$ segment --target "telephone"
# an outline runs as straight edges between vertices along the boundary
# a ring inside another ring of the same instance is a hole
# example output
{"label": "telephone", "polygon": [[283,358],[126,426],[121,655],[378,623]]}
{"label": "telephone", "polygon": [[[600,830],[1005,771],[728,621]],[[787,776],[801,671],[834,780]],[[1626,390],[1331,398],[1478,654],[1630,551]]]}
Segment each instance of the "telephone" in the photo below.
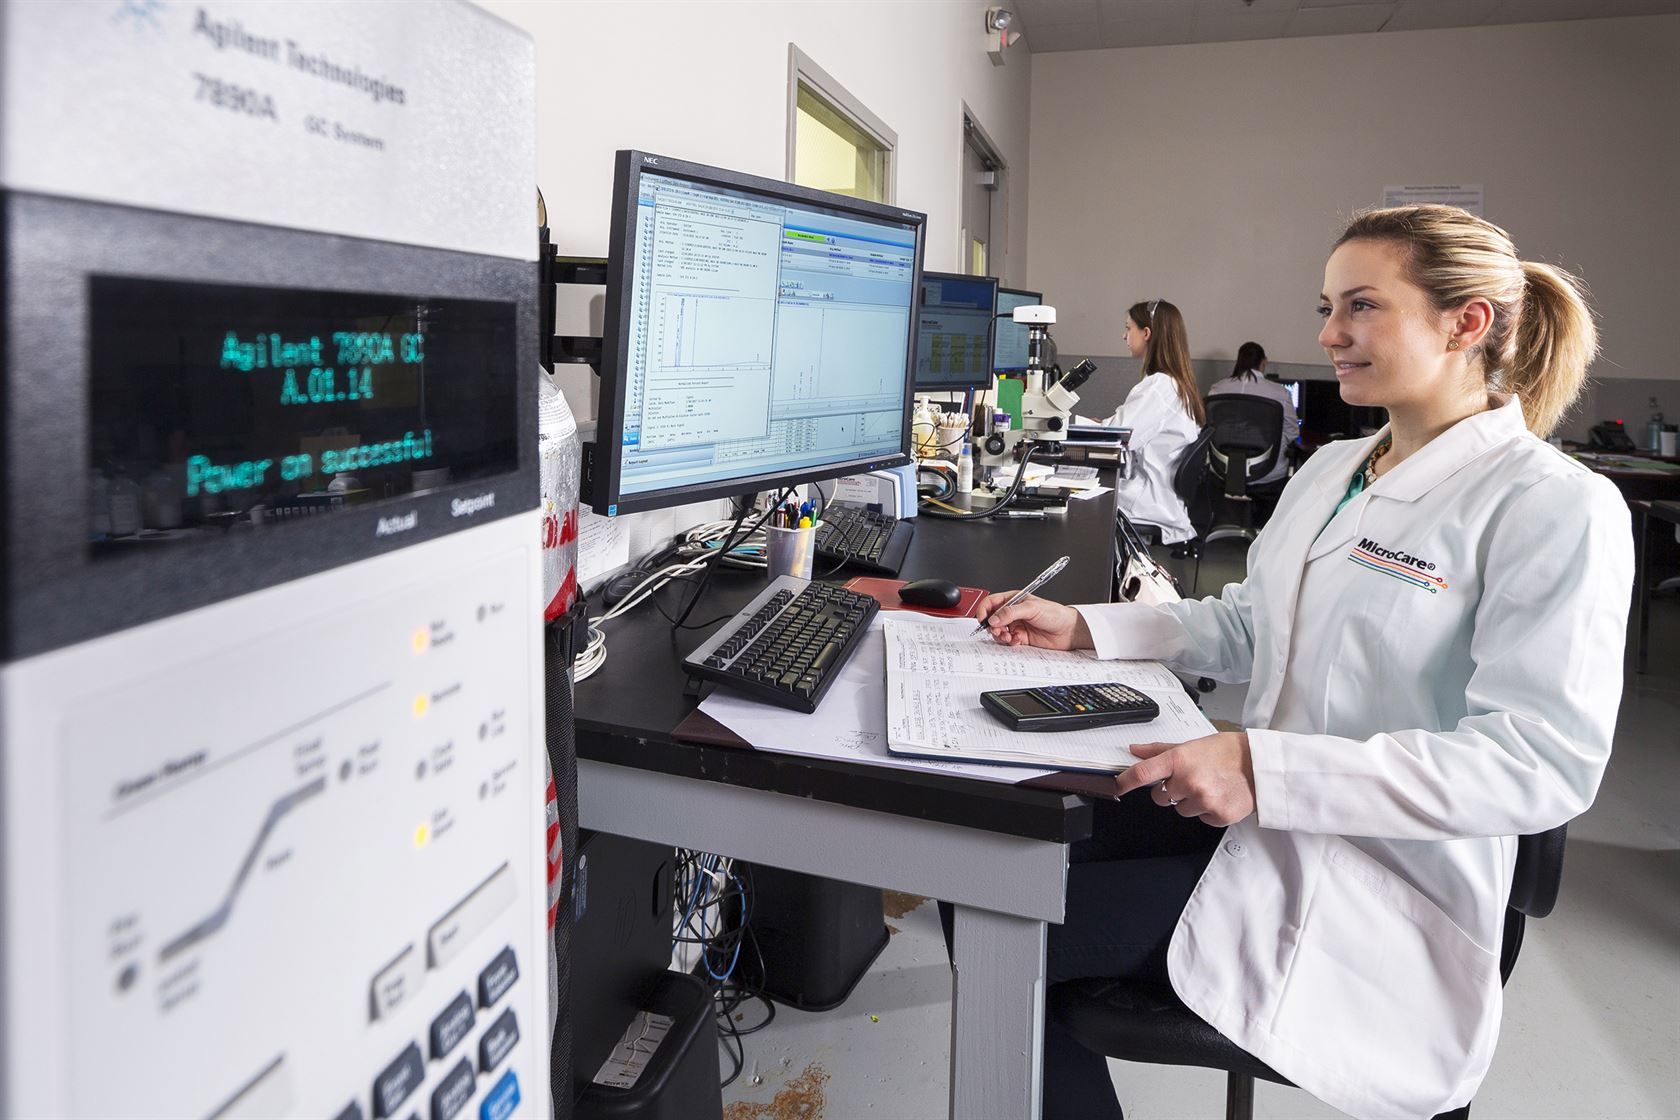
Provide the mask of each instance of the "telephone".
{"label": "telephone", "polygon": [[1589,432],[1588,449],[1623,453],[1634,452],[1636,448],[1621,421],[1605,421],[1593,426]]}

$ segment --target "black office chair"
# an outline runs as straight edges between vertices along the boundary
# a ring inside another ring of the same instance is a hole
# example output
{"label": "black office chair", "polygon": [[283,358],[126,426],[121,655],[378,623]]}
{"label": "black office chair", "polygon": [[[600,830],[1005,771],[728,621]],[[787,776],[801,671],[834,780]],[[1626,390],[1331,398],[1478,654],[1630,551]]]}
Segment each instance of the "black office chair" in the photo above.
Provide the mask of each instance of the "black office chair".
{"label": "black office chair", "polygon": [[[1214,433],[1212,426],[1204,426],[1195,439],[1184,451],[1175,465],[1173,480],[1174,492],[1185,506],[1194,536],[1190,541],[1173,546],[1170,554],[1176,558],[1195,558],[1195,569],[1188,596],[1193,596],[1198,583],[1202,543],[1211,524],[1213,515],[1209,481],[1209,449]],[[1161,526],[1134,518],[1132,523],[1142,531],[1152,533],[1156,542],[1161,540]]]}
{"label": "black office chair", "polygon": [[1205,400],[1210,426],[1215,430],[1209,453],[1211,475],[1223,490],[1225,502],[1236,509],[1237,524],[1216,524],[1207,535],[1207,542],[1233,537],[1254,538],[1254,506],[1256,498],[1275,500],[1282,490],[1284,479],[1262,485],[1257,482],[1271,472],[1283,456],[1284,409],[1281,401],[1237,392],[1211,395]]}
{"label": "black office chair", "polygon": [[[1126,980],[1096,978],[1069,981],[1051,987],[1047,1001],[1050,1016],[1082,1045],[1095,1052],[1128,1061],[1218,1069],[1228,1072],[1226,1120],[1252,1120],[1255,1078],[1288,1086],[1292,1083],[1231,1042],[1184,1005],[1169,987]],[[1552,911],[1560,888],[1567,824],[1544,832],[1519,838],[1513,882],[1503,929],[1500,967],[1502,984],[1508,980],[1521,947],[1527,917],[1542,918]],[[1468,1120],[1470,1105],[1438,1115],[1434,1120]]]}

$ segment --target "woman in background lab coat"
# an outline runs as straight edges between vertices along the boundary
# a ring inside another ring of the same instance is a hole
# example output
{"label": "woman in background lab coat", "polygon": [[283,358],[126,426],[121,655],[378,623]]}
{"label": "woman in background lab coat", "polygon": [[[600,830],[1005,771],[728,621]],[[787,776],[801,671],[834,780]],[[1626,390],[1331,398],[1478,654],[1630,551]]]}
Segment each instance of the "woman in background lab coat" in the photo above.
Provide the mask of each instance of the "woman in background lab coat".
{"label": "woman in background lab coat", "polygon": [[[1049,931],[1049,980],[1126,975],[1167,982],[1189,1007],[1233,1041],[1329,1105],[1361,1117],[1425,1117],[1466,1104],[1479,1088],[1493,1054],[1501,1016],[1500,949],[1518,837],[1559,826],[1590,806],[1607,763],[1619,700],[1633,557],[1628,512],[1615,487],[1543,442],[1578,391],[1596,345],[1591,316],[1571,278],[1545,265],[1519,261],[1505,232],[1455,207],[1425,206],[1372,211],[1352,223],[1326,264],[1320,337],[1349,404],[1387,407],[1392,424],[1374,436],[1325,446],[1293,477],[1249,555],[1247,578],[1216,597],[1155,607],[1125,604],[1072,608],[1034,598],[1010,608],[994,595],[982,607],[994,637],[1008,644],[1094,649],[1100,657],[1159,658],[1181,672],[1249,683],[1241,732],[1137,748],[1138,761],[1116,783],[1204,830],[1202,852],[1133,860],[1102,819],[1069,870],[1067,922]],[[1046,1116],[1118,1117],[1106,1064],[1050,1025],[1045,1052]],[[1134,815],[1160,810],[1126,797]]]}
{"label": "woman in background lab coat", "polygon": [[1118,410],[1102,423],[1110,426],[1131,428],[1132,469],[1117,482],[1117,504],[1133,521],[1159,526],[1164,544],[1172,545],[1191,540],[1195,536],[1187,510],[1173,488],[1174,472],[1183,453],[1196,438],[1207,419],[1189,357],[1185,322],[1176,306],[1162,299],[1134,303],[1125,316],[1125,338],[1131,357],[1142,359],[1142,376]]}
{"label": "woman in background lab coat", "polygon": [[1267,357],[1263,348],[1256,342],[1247,341],[1239,348],[1232,374],[1210,386],[1207,396],[1235,393],[1261,397],[1279,402],[1283,410],[1282,444],[1274,467],[1263,477],[1249,484],[1255,486],[1263,486],[1282,481],[1288,474],[1288,458],[1283,449],[1296,444],[1300,434],[1300,425],[1295,405],[1286,387],[1263,376],[1267,365]]}

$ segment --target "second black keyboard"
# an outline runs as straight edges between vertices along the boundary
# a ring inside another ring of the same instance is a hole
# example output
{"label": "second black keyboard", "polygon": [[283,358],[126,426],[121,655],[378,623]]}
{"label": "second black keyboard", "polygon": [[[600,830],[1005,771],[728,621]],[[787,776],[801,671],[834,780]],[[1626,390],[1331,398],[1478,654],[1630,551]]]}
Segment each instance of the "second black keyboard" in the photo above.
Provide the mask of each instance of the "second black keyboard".
{"label": "second black keyboard", "polygon": [[719,681],[752,698],[806,712],[814,711],[863,636],[880,605],[876,599],[834,585],[811,583],[793,576],[780,576],[683,660],[685,669],[693,676]]}
{"label": "second black keyboard", "polygon": [[819,571],[841,564],[862,570],[896,576],[902,566],[914,532],[912,523],[862,506],[835,501],[824,508],[816,539],[816,561]]}

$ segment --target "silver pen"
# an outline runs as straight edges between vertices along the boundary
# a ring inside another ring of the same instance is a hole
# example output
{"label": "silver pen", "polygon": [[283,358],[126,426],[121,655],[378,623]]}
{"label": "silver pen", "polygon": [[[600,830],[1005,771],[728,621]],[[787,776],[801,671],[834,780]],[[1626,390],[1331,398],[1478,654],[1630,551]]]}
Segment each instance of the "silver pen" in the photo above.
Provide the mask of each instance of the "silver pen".
{"label": "silver pen", "polygon": [[[1070,561],[1070,557],[1064,555],[1048,567],[1006,602],[996,609],[1001,610],[1019,603],[1061,572]],[[978,621],[975,633],[986,631],[988,628],[984,619]]]}

